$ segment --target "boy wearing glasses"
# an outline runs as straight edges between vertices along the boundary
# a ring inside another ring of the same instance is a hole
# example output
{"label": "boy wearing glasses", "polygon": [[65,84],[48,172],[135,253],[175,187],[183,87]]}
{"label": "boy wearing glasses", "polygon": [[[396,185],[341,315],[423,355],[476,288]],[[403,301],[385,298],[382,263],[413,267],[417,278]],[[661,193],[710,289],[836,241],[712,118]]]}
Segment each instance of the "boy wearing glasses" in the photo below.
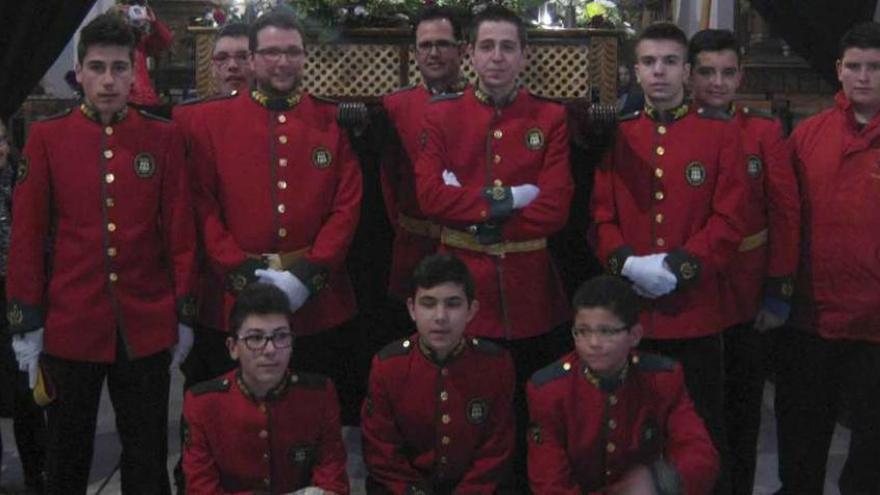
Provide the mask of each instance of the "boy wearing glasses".
{"label": "boy wearing glasses", "polygon": [[529,431],[528,473],[532,492],[540,494],[666,495],[670,494],[705,495],[711,493],[719,465],[719,458],[703,422],[695,411],[686,389],[681,366],[671,359],[634,350],[644,333],[638,318],[639,299],[628,283],[614,276],[599,276],[584,283],[574,296],[574,351],[534,374],[527,385],[531,424]]}
{"label": "boy wearing glasses", "polygon": [[238,369],[215,379],[195,385],[185,395],[183,463],[188,494],[238,493],[242,492],[297,493],[340,495],[348,493],[345,452],[341,437],[338,406],[334,387],[329,379],[321,375],[290,371],[288,367],[294,338],[289,323],[288,299],[280,289],[269,284],[251,284],[238,296],[230,316],[230,337],[226,340],[230,355],[240,363]]}
{"label": "boy wearing glasses", "polygon": [[492,494],[508,474],[508,467],[514,444],[514,432],[512,403],[514,384],[513,363],[507,351],[488,341],[463,335],[465,328],[479,310],[479,303],[474,298],[474,285],[466,264],[449,254],[426,257],[414,272],[414,294],[406,301],[418,333],[388,345],[374,357],[368,395],[362,409],[364,457],[370,472],[367,485],[370,494]]}

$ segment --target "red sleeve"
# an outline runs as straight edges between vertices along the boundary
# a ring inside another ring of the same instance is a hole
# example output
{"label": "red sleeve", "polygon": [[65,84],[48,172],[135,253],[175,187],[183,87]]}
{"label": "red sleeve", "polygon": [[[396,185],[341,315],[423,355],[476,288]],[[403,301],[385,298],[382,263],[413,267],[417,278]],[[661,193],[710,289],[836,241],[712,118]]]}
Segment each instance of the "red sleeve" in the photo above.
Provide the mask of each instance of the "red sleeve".
{"label": "red sleeve", "polygon": [[499,376],[490,377],[497,382],[499,392],[494,401],[493,407],[497,414],[493,415],[490,434],[477,449],[474,455],[474,461],[470,468],[464,475],[455,490],[455,494],[484,494],[495,493],[501,480],[507,475],[513,453],[515,440],[514,433],[513,400],[515,377],[512,359],[508,353],[504,354]]}
{"label": "red sleeve", "polygon": [[186,493],[192,495],[243,495],[253,493],[249,491],[231,493],[223,491],[220,480],[220,473],[212,455],[203,424],[199,421],[200,411],[191,394],[187,391],[183,406],[183,425],[184,439],[182,464],[186,481]]}
{"label": "red sleeve", "polygon": [[792,277],[797,267],[799,256],[800,226],[800,205],[799,190],[793,166],[790,145],[784,141],[782,129],[778,120],[774,120],[770,129],[766,131],[760,143],[762,155],[766,161],[766,171],[764,175],[768,200],[769,246],[768,277]]}
{"label": "red sleeve", "polygon": [[745,194],[747,187],[745,156],[742,146],[740,131],[732,121],[722,127],[723,135],[720,140],[722,144],[718,157],[718,177],[714,187],[711,214],[702,229],[693,234],[685,243],[683,248],[688,254],[697,256],[702,262],[710,264],[716,272],[723,270],[736,254],[742,237]]}
{"label": "red sleeve", "polygon": [[[7,292],[10,329],[11,333],[22,333],[44,326],[45,296],[48,275],[45,259],[53,206],[51,176],[49,170],[48,155],[41,125],[35,125],[24,149],[23,160],[18,166],[17,184],[14,190],[12,222],[7,273]],[[18,310],[22,314],[14,315]]]}
{"label": "red sleeve", "polygon": [[680,365],[676,365],[676,369],[672,376],[672,386],[667,396],[671,398],[671,408],[667,420],[667,442],[664,454],[665,461],[670,463],[680,475],[685,495],[707,495],[711,493],[720,467],[719,456],[702,420],[695,410],[684,383],[684,376]]}
{"label": "red sleeve", "polygon": [[158,55],[163,51],[170,47],[173,41],[173,35],[166,25],[157,19],[150,24],[151,32],[144,38],[144,49],[147,54],[154,57]]}
{"label": "red sleeve", "polygon": [[526,240],[548,236],[562,229],[567,221],[574,189],[570,168],[570,151],[568,131],[564,113],[560,112],[560,118],[554,127],[550,130],[546,153],[536,185],[540,189],[540,193],[532,203],[520,210],[515,210],[504,226],[504,238],[512,240]]}
{"label": "red sleeve", "polygon": [[[176,299],[180,308],[192,299],[197,271],[195,259],[196,239],[190,185],[185,163],[184,139],[175,124],[170,134],[164,163],[166,164],[165,174],[163,178],[161,204],[161,222],[166,253],[172,265]],[[178,310],[179,317],[183,323],[192,324],[191,320],[195,314],[183,314]]]}
{"label": "red sleeve", "polygon": [[307,261],[332,270],[339,268],[343,263],[356,229],[360,214],[360,204],[362,196],[362,176],[359,163],[350,146],[347,137],[341,129],[339,133],[340,140],[338,153],[340,157],[340,174],[332,206],[326,214],[322,226],[316,236],[306,257]]}
{"label": "red sleeve", "polygon": [[345,495],[349,493],[349,487],[346,469],[346,453],[341,434],[340,412],[336,393],[333,384],[328,380],[325,398],[325,407],[322,414],[323,422],[320,437],[318,460],[312,472],[312,484],[324,490],[331,491],[339,495]]}
{"label": "red sleeve", "polygon": [[593,219],[593,235],[588,236],[594,244],[594,248],[601,263],[605,264],[609,256],[615,251],[624,246],[625,242],[619,224],[619,219],[615,202],[614,185],[614,163],[616,154],[613,149],[606,157],[601,165],[596,168],[594,175],[594,184],[591,196],[591,211]]}
{"label": "red sleeve", "polygon": [[404,440],[395,423],[393,409],[386,385],[383,379],[384,370],[381,362],[375,356],[370,374],[367,397],[362,408],[362,427],[364,460],[373,479],[394,494],[404,494],[410,485],[418,485],[427,481],[421,475],[400,452],[400,447],[404,445]]}
{"label": "red sleeve", "polygon": [[448,167],[446,161],[448,144],[445,138],[444,127],[438,118],[439,112],[429,109],[423,124],[423,132],[424,148],[420,154],[415,165],[416,189],[418,202],[421,209],[427,216],[435,218],[445,223],[459,223],[474,224],[487,221],[490,209],[490,202],[483,186],[464,185],[457,187],[445,185],[442,174]]}
{"label": "red sleeve", "polygon": [[565,447],[568,443],[567,433],[564,420],[560,415],[561,408],[557,407],[548,388],[537,388],[531,381],[526,384],[530,421],[528,436],[528,475],[530,487],[534,493],[553,495],[581,495],[581,489],[572,477],[572,470]]}

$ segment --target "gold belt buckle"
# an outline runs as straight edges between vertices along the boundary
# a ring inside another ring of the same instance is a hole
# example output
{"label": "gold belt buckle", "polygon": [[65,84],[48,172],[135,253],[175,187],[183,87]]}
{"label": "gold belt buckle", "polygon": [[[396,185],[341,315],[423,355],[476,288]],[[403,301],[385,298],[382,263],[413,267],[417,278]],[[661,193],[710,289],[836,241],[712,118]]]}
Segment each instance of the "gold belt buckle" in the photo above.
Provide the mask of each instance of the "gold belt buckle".
{"label": "gold belt buckle", "polygon": [[261,256],[271,270],[282,271],[283,267],[280,255],[279,253],[263,253]]}

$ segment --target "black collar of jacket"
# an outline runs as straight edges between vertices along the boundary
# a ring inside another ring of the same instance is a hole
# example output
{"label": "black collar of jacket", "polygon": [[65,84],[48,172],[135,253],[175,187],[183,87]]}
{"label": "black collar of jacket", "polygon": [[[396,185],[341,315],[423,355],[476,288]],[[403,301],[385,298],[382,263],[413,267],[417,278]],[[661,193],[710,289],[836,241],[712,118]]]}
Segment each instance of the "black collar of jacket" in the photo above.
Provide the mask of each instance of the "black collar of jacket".
{"label": "black collar of jacket", "polygon": [[95,122],[101,125],[110,125],[115,124],[123,120],[128,115],[128,106],[124,107],[113,115],[110,122],[105,124],[106,123],[101,122],[99,114],[96,108],[88,101],[83,101],[80,105],[80,111],[86,118]]}
{"label": "black collar of jacket", "polygon": [[429,348],[422,340],[420,337],[418,340],[418,348],[429,361],[438,366],[446,366],[461,354],[466,346],[466,340],[463,336],[458,344],[453,349],[445,359],[441,360],[436,354],[433,349]]}
{"label": "black collar of jacket", "polygon": [[238,387],[242,392],[244,396],[253,402],[272,401],[284,396],[289,387],[290,381],[290,372],[288,369],[278,384],[267,392],[265,397],[261,398],[256,397],[243,380],[240,367],[236,372],[236,382]]}
{"label": "black collar of jacket", "polygon": [[660,110],[647,103],[645,104],[644,111],[645,115],[651,119],[660,123],[668,123],[683,118],[689,112],[689,107],[687,103],[682,102],[681,104],[671,109],[665,110]]}
{"label": "black collar of jacket", "polygon": [[478,82],[474,87],[474,94],[477,100],[484,104],[498,108],[503,108],[513,103],[520,91],[520,85],[518,82],[509,94],[497,101],[488,93],[481,88]]}
{"label": "black collar of jacket", "polygon": [[302,100],[302,93],[297,89],[296,89],[286,96],[276,97],[272,97],[258,89],[252,89],[250,93],[251,98],[260,105],[272,111],[285,111],[293,108]]}

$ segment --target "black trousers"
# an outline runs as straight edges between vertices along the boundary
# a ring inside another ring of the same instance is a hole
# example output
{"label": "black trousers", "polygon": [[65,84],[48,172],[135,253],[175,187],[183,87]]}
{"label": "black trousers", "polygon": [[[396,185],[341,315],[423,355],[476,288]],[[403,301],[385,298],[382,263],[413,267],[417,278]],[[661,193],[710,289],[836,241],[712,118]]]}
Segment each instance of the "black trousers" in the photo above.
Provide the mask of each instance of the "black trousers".
{"label": "black trousers", "polygon": [[[0,330],[0,353],[2,355],[2,365],[0,371],[3,375],[0,381],[2,400],[7,411],[13,417],[13,428],[16,446],[20,457],[25,483],[28,487],[41,488],[43,484],[43,475],[45,464],[46,423],[43,411],[34,401],[32,392],[29,387],[27,373],[18,371],[12,349],[9,335],[4,328]],[[3,451],[2,439],[0,439],[0,459]]]}
{"label": "black trousers", "polygon": [[354,320],[332,329],[308,336],[297,337],[293,345],[290,367],[294,370],[321,373],[331,378],[339,395],[341,422],[343,426],[358,426],[360,422],[360,407],[366,393],[367,376],[369,364],[365,359],[363,353],[358,351],[366,346],[366,337]]}
{"label": "black trousers", "polygon": [[703,420],[721,459],[721,468],[714,492],[715,495],[729,495],[730,483],[728,468],[727,440],[724,424],[725,420],[724,407],[724,351],[722,334],[715,334],[710,336],[687,339],[671,339],[667,340],[643,339],[638,347],[643,350],[668,356],[680,362],[684,372],[685,382],[697,412]]}
{"label": "black trousers", "polygon": [[496,343],[509,350],[514,362],[516,377],[516,385],[514,397],[514,404],[516,435],[515,449],[512,461],[513,480],[503,482],[499,492],[523,495],[531,493],[528,485],[527,464],[527,433],[529,422],[528,406],[525,385],[534,373],[572,350],[573,344],[570,332],[571,324],[567,322],[544,334],[533,337],[513,340],[491,339]]}
{"label": "black trousers", "polygon": [[779,493],[795,495],[822,495],[825,481],[827,455],[842,398],[847,397],[850,410],[851,435],[848,456],[839,480],[840,494],[845,495],[875,495],[880,493],[880,345],[863,341],[831,340],[792,329],[784,329],[778,340],[777,380],[775,404],[779,453],[779,473],[783,486]]}
{"label": "black trousers", "polygon": [[168,495],[170,491],[166,467],[168,406],[170,377],[169,373],[170,355],[166,350],[144,358],[128,360],[123,352],[117,352],[117,361],[113,363],[96,363],[68,360],[46,355],[41,356],[41,362],[55,387],[57,397],[48,407],[47,494],[86,494],[93,453],[98,409],[103,383],[106,378],[110,398],[114,408],[117,429],[122,447],[120,463],[122,493],[127,494],[150,495]]}

